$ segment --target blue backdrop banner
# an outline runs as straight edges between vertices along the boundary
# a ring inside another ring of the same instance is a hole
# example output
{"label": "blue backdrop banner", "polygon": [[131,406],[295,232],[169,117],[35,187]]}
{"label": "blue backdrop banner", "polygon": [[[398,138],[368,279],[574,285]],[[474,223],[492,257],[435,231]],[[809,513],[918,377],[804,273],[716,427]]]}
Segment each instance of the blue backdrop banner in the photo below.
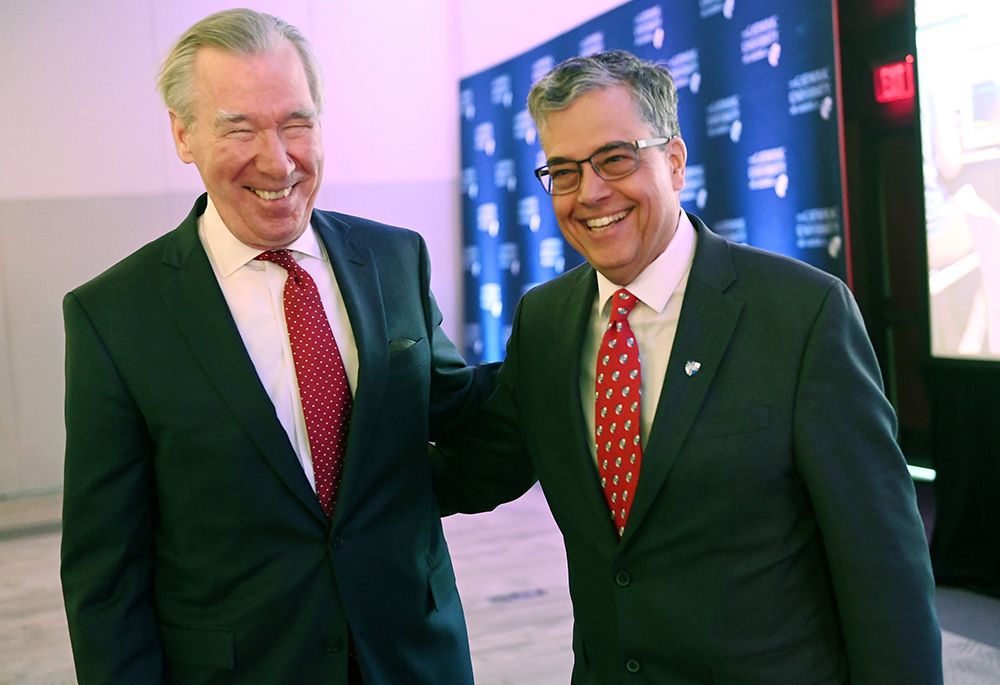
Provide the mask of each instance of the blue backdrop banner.
{"label": "blue backdrop banner", "polygon": [[468,362],[502,360],[516,303],[525,291],[584,261],[562,238],[548,196],[533,175],[546,160],[525,105],[530,87],[563,59],[618,48],[669,66],[678,88],[680,128],[690,154],[681,204],[726,238],[792,256],[846,279],[848,270],[844,214],[840,101],[833,0],[674,0],[670,3],[633,0],[515,58],[461,81],[461,121],[465,352]]}

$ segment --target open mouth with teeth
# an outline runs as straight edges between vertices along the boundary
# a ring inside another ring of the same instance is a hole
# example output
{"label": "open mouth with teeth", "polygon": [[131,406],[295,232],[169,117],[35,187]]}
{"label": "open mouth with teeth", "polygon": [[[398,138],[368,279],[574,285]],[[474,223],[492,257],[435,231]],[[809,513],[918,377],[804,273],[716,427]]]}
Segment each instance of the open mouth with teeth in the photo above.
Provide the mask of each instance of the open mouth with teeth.
{"label": "open mouth with teeth", "polygon": [[250,187],[249,189],[259,197],[265,200],[275,200],[287,197],[292,192],[292,186],[288,187],[278,191],[269,191]]}
{"label": "open mouth with teeth", "polygon": [[608,216],[587,220],[583,223],[592,231],[599,231],[605,229],[622,220],[629,214],[630,210],[624,210],[615,214]]}

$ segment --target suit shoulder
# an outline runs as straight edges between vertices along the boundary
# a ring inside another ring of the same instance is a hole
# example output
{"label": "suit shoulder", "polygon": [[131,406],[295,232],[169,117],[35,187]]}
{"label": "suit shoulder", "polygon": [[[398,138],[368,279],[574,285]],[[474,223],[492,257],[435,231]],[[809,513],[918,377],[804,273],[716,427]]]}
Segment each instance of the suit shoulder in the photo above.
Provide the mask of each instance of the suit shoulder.
{"label": "suit shoulder", "polygon": [[359,242],[371,242],[377,244],[383,243],[388,240],[423,242],[422,236],[414,230],[383,223],[375,220],[328,210],[314,210],[314,218],[325,228],[340,232],[346,237]]}
{"label": "suit shoulder", "polygon": [[804,289],[816,289],[824,292],[835,286],[844,285],[842,280],[836,276],[797,259],[758,248],[741,244],[729,243],[734,267],[740,279],[751,283],[756,287],[767,285],[777,289],[795,288]]}
{"label": "suit shoulder", "polygon": [[91,279],[73,289],[72,293],[78,297],[83,297],[108,291],[114,291],[129,287],[133,287],[149,279],[151,270],[156,268],[156,265],[162,263],[165,249],[175,238],[176,229],[147,243]]}
{"label": "suit shoulder", "polygon": [[594,269],[585,262],[580,265],[549,280],[536,285],[523,294],[517,305],[521,312],[521,316],[535,325],[551,326],[561,319],[553,314],[577,310],[584,303],[591,303],[596,293],[596,279]]}
{"label": "suit shoulder", "polygon": [[828,307],[840,312],[851,312],[851,316],[860,316],[854,296],[846,283],[836,276],[796,259],[749,246],[729,244],[735,279],[724,289],[726,294],[742,301],[747,308],[746,312],[773,318],[774,321],[809,320]]}
{"label": "suit shoulder", "polygon": [[563,273],[556,276],[547,281],[537,284],[524,294],[533,298],[540,298],[557,297],[561,294],[574,292],[587,285],[588,281],[596,282],[594,278],[595,271],[588,263],[584,262]]}
{"label": "suit shoulder", "polygon": [[152,280],[154,271],[162,266],[167,261],[178,263],[188,257],[194,249],[201,249],[201,244],[197,232],[198,218],[205,210],[207,203],[207,194],[202,194],[194,203],[187,216],[175,228],[145,244],[98,275],[72,291],[76,295],[102,292],[107,289],[117,290],[125,286],[135,288],[141,284],[147,284]]}

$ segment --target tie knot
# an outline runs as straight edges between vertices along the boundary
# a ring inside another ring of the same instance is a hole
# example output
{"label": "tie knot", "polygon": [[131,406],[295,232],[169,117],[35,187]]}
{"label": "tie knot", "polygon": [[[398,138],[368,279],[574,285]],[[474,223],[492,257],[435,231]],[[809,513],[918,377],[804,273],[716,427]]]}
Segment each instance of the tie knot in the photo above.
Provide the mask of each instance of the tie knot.
{"label": "tie knot", "polygon": [[627,290],[623,288],[618,290],[612,295],[610,320],[614,321],[626,319],[633,308],[639,300]]}
{"label": "tie knot", "polygon": [[289,250],[283,249],[281,250],[265,251],[255,257],[256,260],[263,261],[270,261],[286,269],[286,271],[293,272],[297,270],[298,266],[291,254]]}

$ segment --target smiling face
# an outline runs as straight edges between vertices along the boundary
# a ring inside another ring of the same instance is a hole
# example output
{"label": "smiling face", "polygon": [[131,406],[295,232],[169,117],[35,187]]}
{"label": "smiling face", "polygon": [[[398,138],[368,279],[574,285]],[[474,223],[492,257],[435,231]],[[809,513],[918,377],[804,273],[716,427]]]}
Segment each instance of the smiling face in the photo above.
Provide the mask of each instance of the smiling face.
{"label": "smiling face", "polygon": [[175,111],[169,111],[176,149],[182,161],[196,164],[207,191],[228,229],[243,243],[262,250],[285,248],[297,239],[307,227],[322,178],[323,158],[320,124],[300,56],[291,43],[286,41],[277,49],[257,55],[239,55],[205,47],[198,52],[193,73],[193,122],[186,126]]}
{"label": "smiling face", "polygon": [[[555,214],[563,236],[596,269],[617,285],[628,285],[666,248],[677,228],[680,210],[679,192],[683,188],[687,151],[682,139],[674,138],[664,146],[641,150],[639,170],[622,179],[611,181],[601,179],[590,164],[584,164],[580,188],[571,194],[552,196]],[[577,160],[586,158],[608,143],[651,138],[661,135],[640,118],[626,87],[617,86],[585,93],[564,109],[549,112],[538,133],[549,163],[559,159]]]}

